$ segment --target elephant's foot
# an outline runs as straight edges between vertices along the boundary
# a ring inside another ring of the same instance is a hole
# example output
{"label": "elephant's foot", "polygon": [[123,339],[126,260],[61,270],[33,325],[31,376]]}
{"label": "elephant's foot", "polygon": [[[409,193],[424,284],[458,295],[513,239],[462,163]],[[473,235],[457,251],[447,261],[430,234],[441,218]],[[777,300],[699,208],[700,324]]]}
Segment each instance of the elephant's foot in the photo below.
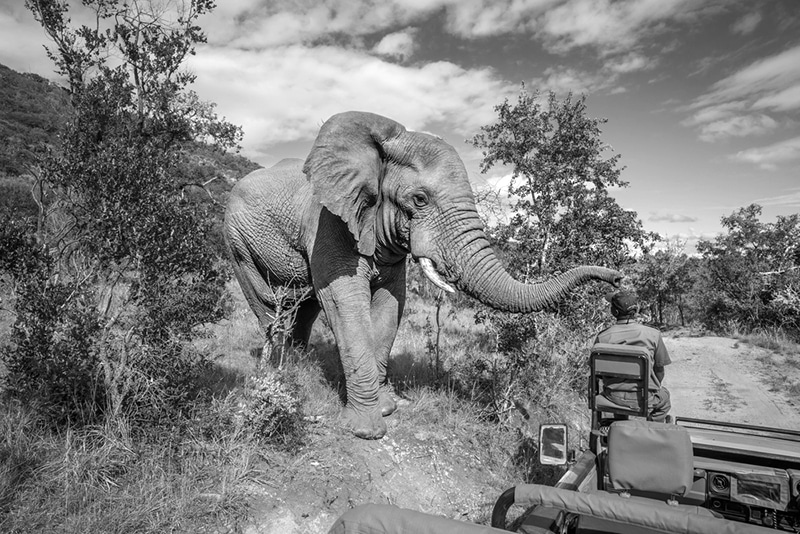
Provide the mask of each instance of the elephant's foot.
{"label": "elephant's foot", "polygon": [[381,413],[377,406],[372,409],[357,409],[348,404],[343,409],[341,417],[345,425],[353,432],[355,436],[364,439],[381,439],[386,433],[387,429],[386,425],[382,419]]}
{"label": "elephant's foot", "polygon": [[397,406],[392,389],[387,383],[379,387],[379,405],[382,416],[387,417],[396,411]]}

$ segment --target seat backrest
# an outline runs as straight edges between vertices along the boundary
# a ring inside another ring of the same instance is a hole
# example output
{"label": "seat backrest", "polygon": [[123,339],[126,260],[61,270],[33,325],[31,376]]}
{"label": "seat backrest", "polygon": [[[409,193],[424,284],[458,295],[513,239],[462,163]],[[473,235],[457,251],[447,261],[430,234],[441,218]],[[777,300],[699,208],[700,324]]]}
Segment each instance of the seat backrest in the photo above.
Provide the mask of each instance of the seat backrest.
{"label": "seat backrest", "polygon": [[633,490],[663,494],[686,496],[692,487],[693,477],[693,451],[691,439],[686,428],[674,424],[660,423],[638,420],[628,420],[611,423],[609,430],[607,444],[607,471],[614,490]]}
{"label": "seat backrest", "polygon": [[[648,412],[647,403],[650,378],[649,360],[650,356],[647,348],[638,346],[615,344],[597,343],[591,348],[590,359],[590,366],[589,399],[593,429],[597,426],[598,417],[596,412],[607,412],[623,414],[637,415],[646,417]],[[622,379],[636,384],[636,389],[639,393],[639,409],[609,406],[606,402],[603,406],[597,406],[597,397],[601,392],[600,382],[610,379],[617,380]]]}
{"label": "seat backrest", "polygon": [[649,381],[649,351],[646,347],[618,344],[597,343],[592,347],[590,357],[592,368],[594,375],[624,378],[633,381]]}

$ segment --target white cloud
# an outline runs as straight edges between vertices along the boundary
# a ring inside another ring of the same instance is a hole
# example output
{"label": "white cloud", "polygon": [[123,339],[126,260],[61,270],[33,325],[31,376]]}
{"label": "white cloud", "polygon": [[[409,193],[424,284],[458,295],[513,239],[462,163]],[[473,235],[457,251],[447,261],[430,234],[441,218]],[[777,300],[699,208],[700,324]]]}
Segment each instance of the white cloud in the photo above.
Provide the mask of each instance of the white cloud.
{"label": "white cloud", "polygon": [[[793,113],[796,117],[800,108],[800,56],[800,44],[772,56],[757,60],[712,85],[709,91],[697,98],[689,107],[695,114],[683,121],[683,125],[699,127],[699,136],[702,140],[711,142],[733,137],[744,137],[752,135],[760,135],[776,130],[779,125],[791,122]],[[773,161],[774,154],[763,161],[764,148],[739,151],[733,158],[738,161],[749,161],[765,168],[773,168],[777,160]],[[781,151],[792,144],[790,139]]]}
{"label": "white cloud", "polygon": [[692,18],[694,6],[702,5],[698,0],[568,0],[545,14],[540,32],[551,50],[564,52],[579,46],[594,46],[603,53],[610,53],[629,50],[644,36],[652,37],[653,34],[663,29],[659,24],[677,18]]}
{"label": "white cloud", "polygon": [[754,202],[762,206],[777,206],[800,207],[800,189],[797,189],[785,194],[777,196],[758,199]]}
{"label": "white cloud", "polygon": [[605,68],[615,73],[619,73],[623,74],[632,72],[652,69],[657,65],[657,61],[638,53],[630,53],[610,60],[606,63]]}
{"label": "white cloud", "polygon": [[484,37],[494,35],[499,35],[531,30],[537,23],[537,17],[545,13],[548,9],[564,0],[453,0],[447,5],[447,30],[456,35],[467,38]]}
{"label": "white cloud", "polygon": [[753,135],[762,135],[774,130],[779,125],[776,121],[767,115],[761,114],[753,114],[751,115],[741,115],[729,117],[704,124],[701,126],[699,136],[701,140],[708,142],[713,142],[724,139],[735,137],[745,137]]}
{"label": "white cloud", "polygon": [[648,219],[651,222],[658,222],[679,223],[694,222],[699,221],[697,217],[682,214],[674,213],[651,213]]}
{"label": "white cloud", "polygon": [[566,93],[572,92],[577,95],[587,93],[591,93],[607,87],[612,83],[613,78],[605,77],[598,73],[590,73],[567,67],[550,67],[544,70],[543,77],[532,80],[531,84],[533,88],[538,89],[543,92],[551,91],[563,97]]}
{"label": "white cloud", "polygon": [[741,162],[752,163],[765,170],[776,170],[778,164],[800,160],[800,136],[773,144],[768,146],[748,149],[738,152],[730,157],[732,160]]}
{"label": "white cloud", "polygon": [[666,22],[692,20],[703,5],[702,0],[367,0],[277,0],[267,3],[256,0],[233,0],[220,3],[214,13],[201,23],[207,30],[212,44],[254,49],[279,45],[314,42],[338,34],[358,37],[411,25],[427,20],[433,13],[444,11],[446,32],[463,38],[471,39],[525,32],[534,34],[543,39],[551,51],[563,52],[579,46],[595,46],[602,54],[631,51],[641,40],[664,30]]}
{"label": "white cloud", "polygon": [[779,90],[760,98],[753,103],[754,109],[765,109],[779,112],[800,109],[800,80],[798,80],[795,85],[782,90]]}
{"label": "white cloud", "polygon": [[13,69],[22,72],[35,72],[43,76],[53,77],[54,67],[42,46],[45,41],[45,36],[44,32],[35,21],[21,1],[19,4],[5,5],[0,5],[0,34],[4,42],[0,48],[0,62]]}
{"label": "white cloud", "polygon": [[711,122],[730,118],[738,114],[747,108],[747,103],[743,101],[734,101],[714,105],[710,105],[701,108],[697,111],[689,118],[681,122],[686,126],[695,126]]}
{"label": "white cloud", "polygon": [[396,58],[404,61],[410,58],[413,54],[416,47],[414,39],[415,32],[412,28],[404,31],[392,33],[385,36],[375,46],[373,50],[376,54],[392,58]]}
{"label": "white cloud", "polygon": [[731,30],[734,33],[744,35],[752,33],[756,28],[762,19],[761,13],[757,12],[744,15],[740,18],[732,25]]}
{"label": "white cloud", "polygon": [[325,47],[293,45],[257,51],[227,50],[207,48],[191,59],[190,67],[198,76],[196,88],[203,98],[217,103],[219,112],[232,122],[242,125],[245,131],[244,148],[245,154],[264,163],[269,159],[270,146],[280,143],[313,139],[323,121],[336,113],[348,110],[370,111],[388,116],[415,130],[436,130],[438,124],[447,123],[449,129],[463,138],[477,132],[480,126],[495,120],[493,105],[516,92],[518,88],[499,80],[491,69],[465,69],[449,62],[437,62],[411,67],[389,63],[362,51]]}
{"label": "white cloud", "polygon": [[715,83],[710,91],[698,98],[693,105],[694,109],[737,100],[760,102],[759,109],[781,111],[792,109],[800,109],[800,92],[795,89],[800,83],[800,69],[796,66],[800,65],[800,44],[777,54],[754,62],[731,75]]}
{"label": "white cloud", "polygon": [[418,0],[414,1],[398,0],[387,1],[375,0],[275,0],[268,3],[256,0],[238,0],[234,2],[221,2],[214,12],[200,23],[208,32],[210,44],[251,49],[259,49],[273,46],[313,42],[337,34],[359,37],[410,23],[423,18],[454,0]]}

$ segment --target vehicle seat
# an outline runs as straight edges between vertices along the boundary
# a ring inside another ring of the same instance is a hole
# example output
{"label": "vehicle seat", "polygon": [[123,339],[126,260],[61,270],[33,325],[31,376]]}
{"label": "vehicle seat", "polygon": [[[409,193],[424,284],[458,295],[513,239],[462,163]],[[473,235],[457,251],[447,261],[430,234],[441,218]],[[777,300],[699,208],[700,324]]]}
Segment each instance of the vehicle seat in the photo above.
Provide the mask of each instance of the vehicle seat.
{"label": "vehicle seat", "polygon": [[[625,420],[612,423],[609,429],[605,462],[607,479],[605,485],[606,491],[618,494],[624,498],[646,498],[705,515],[717,515],[707,509],[699,507],[705,500],[705,472],[695,472],[693,458],[693,447],[688,430],[678,425],[640,420]],[[693,505],[679,504],[679,499]],[[683,499],[693,493],[692,498]]]}
{"label": "vehicle seat", "polygon": [[683,427],[674,424],[658,423],[639,420],[615,421],[610,425],[607,443],[607,471],[612,488],[619,490],[633,490],[683,496],[687,494],[692,485],[693,469],[693,451],[692,444],[688,431]]}
{"label": "vehicle seat", "polygon": [[[598,430],[604,413],[609,413],[615,416],[638,416],[646,419],[649,414],[648,404],[650,371],[649,366],[649,351],[645,347],[617,344],[596,343],[591,349],[590,358],[590,371],[589,392],[588,396],[592,418],[592,429]],[[610,378],[622,378],[635,384],[638,394],[638,407],[634,409],[614,403],[601,394],[604,380]]]}

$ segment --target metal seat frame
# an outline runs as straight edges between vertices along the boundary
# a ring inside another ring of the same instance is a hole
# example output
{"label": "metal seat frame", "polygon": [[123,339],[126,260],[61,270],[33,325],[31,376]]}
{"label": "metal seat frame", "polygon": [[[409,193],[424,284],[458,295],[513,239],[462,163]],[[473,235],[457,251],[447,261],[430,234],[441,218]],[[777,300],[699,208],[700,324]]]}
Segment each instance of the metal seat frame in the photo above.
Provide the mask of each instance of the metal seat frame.
{"label": "metal seat frame", "polygon": [[[610,413],[615,415],[636,416],[649,419],[649,408],[648,404],[650,379],[649,351],[645,347],[617,344],[596,343],[592,348],[590,355],[590,376],[588,397],[592,419],[592,429],[596,431],[599,427],[602,413]],[[599,406],[598,401],[602,391],[602,381],[608,378],[621,378],[636,384],[638,408],[633,409],[615,403],[603,397]]]}

